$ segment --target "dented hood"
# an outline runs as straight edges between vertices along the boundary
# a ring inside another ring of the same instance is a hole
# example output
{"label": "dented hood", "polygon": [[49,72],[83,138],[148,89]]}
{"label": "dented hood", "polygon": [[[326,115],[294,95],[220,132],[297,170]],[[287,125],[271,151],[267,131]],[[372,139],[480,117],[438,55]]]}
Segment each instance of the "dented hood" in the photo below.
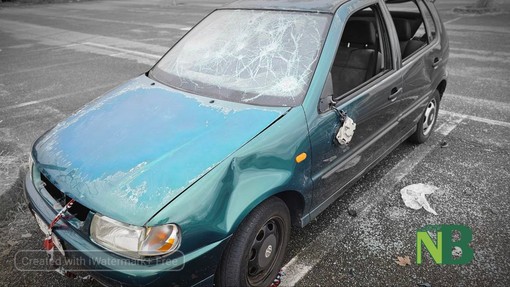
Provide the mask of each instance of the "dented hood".
{"label": "dented hood", "polygon": [[33,147],[33,155],[38,169],[63,192],[89,208],[120,221],[136,225],[142,225],[168,203],[224,159],[262,131],[286,112],[289,108],[260,107],[237,103],[220,101],[188,94],[159,84],[151,85],[154,81],[142,76],[121,86],[83,108],[40,138]]}

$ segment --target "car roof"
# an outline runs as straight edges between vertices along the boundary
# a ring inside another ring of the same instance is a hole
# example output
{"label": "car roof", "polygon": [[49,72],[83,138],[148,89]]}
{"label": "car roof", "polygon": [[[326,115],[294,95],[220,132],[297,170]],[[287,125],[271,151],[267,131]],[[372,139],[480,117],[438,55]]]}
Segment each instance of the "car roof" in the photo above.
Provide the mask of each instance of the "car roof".
{"label": "car roof", "polygon": [[338,7],[344,3],[351,0],[261,0],[239,0],[228,5],[224,8],[233,9],[254,9],[277,10],[304,11],[310,12],[329,13],[335,13]]}

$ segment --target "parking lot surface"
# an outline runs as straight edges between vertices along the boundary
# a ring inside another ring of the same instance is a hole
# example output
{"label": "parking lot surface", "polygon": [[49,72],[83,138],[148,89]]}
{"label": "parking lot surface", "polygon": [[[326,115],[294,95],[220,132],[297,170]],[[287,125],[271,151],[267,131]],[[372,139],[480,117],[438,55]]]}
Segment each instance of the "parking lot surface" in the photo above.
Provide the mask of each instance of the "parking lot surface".
{"label": "parking lot surface", "polygon": [[[293,229],[285,267],[284,285],[309,286],[361,286],[374,285],[417,286],[424,283],[433,286],[508,286],[510,282],[510,186],[510,3],[499,1],[500,13],[476,16],[455,14],[453,8],[467,5],[473,1],[440,1],[436,1],[450,38],[449,82],[441,106],[439,121],[434,135],[423,146],[404,143],[373,169],[314,221],[302,229]],[[21,179],[27,168],[28,155],[32,142],[44,132],[88,102],[121,83],[146,71],[189,29],[212,10],[229,1],[93,1],[59,4],[24,5],[0,4],[0,126],[0,244],[2,255],[0,261],[0,285],[79,286],[98,283],[63,277],[54,272],[21,272],[14,265],[14,258],[19,250],[40,248],[43,235],[25,206],[22,196]],[[430,224],[462,224],[472,229],[474,258],[469,265],[436,265],[427,254],[422,265],[416,264],[416,230]],[[434,185],[439,189],[427,198],[438,215],[405,207],[399,191],[407,185],[418,183]],[[398,256],[410,256],[411,265],[401,266],[395,262]]]}

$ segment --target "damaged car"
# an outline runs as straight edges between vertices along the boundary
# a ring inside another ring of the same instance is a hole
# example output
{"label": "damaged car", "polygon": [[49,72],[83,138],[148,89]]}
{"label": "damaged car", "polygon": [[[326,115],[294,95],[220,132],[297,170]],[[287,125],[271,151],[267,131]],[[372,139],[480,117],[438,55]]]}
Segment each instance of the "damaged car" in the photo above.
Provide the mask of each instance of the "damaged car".
{"label": "damaged car", "polygon": [[25,180],[25,192],[30,208],[46,235],[45,246],[48,251],[57,250],[64,256],[84,259],[80,268],[105,285],[212,286],[270,286],[282,267],[292,225],[303,227],[335,201],[351,185],[407,138],[423,144],[432,134],[447,81],[448,39],[433,2],[426,0],[376,0],[260,1],[239,1],[212,12],[185,35],[148,72],[121,85],[95,100],[41,136],[32,146],[30,169]]}

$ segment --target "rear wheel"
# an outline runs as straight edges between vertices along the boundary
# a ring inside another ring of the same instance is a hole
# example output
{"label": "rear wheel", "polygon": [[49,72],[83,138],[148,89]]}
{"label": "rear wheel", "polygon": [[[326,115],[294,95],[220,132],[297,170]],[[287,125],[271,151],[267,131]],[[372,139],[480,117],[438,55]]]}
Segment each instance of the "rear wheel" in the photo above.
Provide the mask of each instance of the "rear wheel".
{"label": "rear wheel", "polygon": [[241,224],[230,241],[223,255],[216,277],[216,285],[221,286],[269,286],[273,281],[277,275],[282,265],[286,249],[290,235],[290,218],[289,211],[285,203],[280,199],[275,197],[271,197],[253,210]]}
{"label": "rear wheel", "polygon": [[424,112],[422,117],[418,123],[416,132],[410,137],[410,140],[416,143],[420,144],[426,142],[432,133],[436,123],[439,109],[440,97],[439,91],[435,90],[433,97],[428,104]]}

